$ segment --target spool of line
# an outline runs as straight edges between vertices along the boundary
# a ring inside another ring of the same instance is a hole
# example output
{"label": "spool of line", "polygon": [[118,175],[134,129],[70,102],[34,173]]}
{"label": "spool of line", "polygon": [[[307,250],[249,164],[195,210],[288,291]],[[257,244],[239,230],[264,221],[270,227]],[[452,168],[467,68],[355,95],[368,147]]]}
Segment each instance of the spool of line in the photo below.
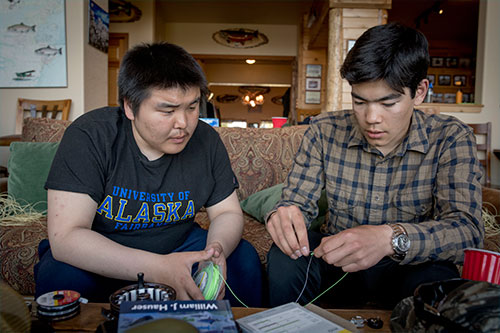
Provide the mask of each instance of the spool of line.
{"label": "spool of line", "polygon": [[58,291],[49,292],[40,296],[36,299],[37,307],[37,316],[42,319],[55,321],[68,319],[79,313],[80,309],[80,295],[78,292],[70,290],[56,290]]}
{"label": "spool of line", "polygon": [[221,276],[219,267],[211,262],[204,267],[196,274],[195,278],[195,282],[202,292],[205,299],[208,300],[215,300],[219,294],[222,284]]}

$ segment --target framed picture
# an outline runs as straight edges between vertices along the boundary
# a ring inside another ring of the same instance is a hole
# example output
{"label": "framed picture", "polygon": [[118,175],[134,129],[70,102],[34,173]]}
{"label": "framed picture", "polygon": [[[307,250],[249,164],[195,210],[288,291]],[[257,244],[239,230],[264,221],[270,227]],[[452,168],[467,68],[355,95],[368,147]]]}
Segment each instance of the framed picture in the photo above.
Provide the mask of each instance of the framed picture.
{"label": "framed picture", "polygon": [[67,87],[67,57],[65,11],[65,0],[47,0],[45,1],[31,1],[27,2],[13,1],[2,1],[0,12],[0,22],[2,22],[2,30],[0,34],[0,88],[38,88]]}
{"label": "framed picture", "polygon": [[453,80],[453,85],[456,86],[466,86],[466,76],[464,75],[454,75]]}
{"label": "framed picture", "polygon": [[431,57],[431,67],[443,67],[444,63],[444,58],[442,57]]}
{"label": "framed picture", "polygon": [[429,83],[432,83],[433,87],[435,84],[435,75],[431,74],[427,75],[427,77],[428,81],[429,79]]}
{"label": "framed picture", "polygon": [[458,58],[456,57],[446,57],[445,60],[445,66],[447,67],[454,68],[458,67]]}
{"label": "framed picture", "polygon": [[439,75],[438,78],[438,85],[444,86],[448,86],[451,85],[451,76],[449,75]]}
{"label": "framed picture", "polygon": [[306,90],[312,90],[317,91],[321,90],[321,79],[319,78],[306,78]]}
{"label": "framed picture", "polygon": [[461,68],[470,68],[471,66],[471,58],[459,58],[458,65]]}
{"label": "framed picture", "polygon": [[464,93],[463,92],[462,103],[471,103],[470,96],[472,94]]}
{"label": "framed picture", "polygon": [[321,98],[321,92],[317,91],[306,91],[305,94],[305,103],[308,104],[320,104]]}
{"label": "framed picture", "polygon": [[441,93],[434,93],[432,96],[432,102],[435,103],[442,103],[443,101],[443,94]]}
{"label": "framed picture", "polygon": [[454,93],[445,93],[443,96],[443,103],[456,103],[456,94]]}
{"label": "framed picture", "polygon": [[321,77],[322,75],[322,65],[318,64],[306,64],[306,77]]}
{"label": "framed picture", "polygon": [[354,40],[347,40],[347,52],[349,52],[354,45],[356,41]]}
{"label": "framed picture", "polygon": [[105,53],[108,53],[109,37],[109,14],[105,11],[98,5],[92,0],[89,0],[89,28],[88,43],[92,46]]}

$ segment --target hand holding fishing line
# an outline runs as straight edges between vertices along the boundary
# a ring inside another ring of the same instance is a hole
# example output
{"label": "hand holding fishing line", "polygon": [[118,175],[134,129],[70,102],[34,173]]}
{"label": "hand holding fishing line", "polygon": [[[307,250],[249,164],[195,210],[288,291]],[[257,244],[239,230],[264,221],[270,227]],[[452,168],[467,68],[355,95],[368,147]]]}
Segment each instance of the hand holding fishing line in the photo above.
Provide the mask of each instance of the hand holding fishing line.
{"label": "hand holding fishing line", "polygon": [[298,207],[293,205],[291,206],[284,206],[280,207],[271,215],[266,224],[266,227],[274,242],[281,250],[284,253],[294,260],[302,256],[307,256],[309,253],[309,244],[306,227],[302,213]]}

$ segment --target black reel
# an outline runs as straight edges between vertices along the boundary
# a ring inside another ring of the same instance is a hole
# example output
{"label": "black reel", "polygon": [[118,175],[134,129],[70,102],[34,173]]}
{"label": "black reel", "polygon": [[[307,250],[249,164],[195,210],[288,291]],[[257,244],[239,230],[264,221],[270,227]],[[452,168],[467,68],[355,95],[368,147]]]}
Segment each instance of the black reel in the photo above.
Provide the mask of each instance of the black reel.
{"label": "black reel", "polygon": [[165,284],[144,282],[144,275],[142,272],[137,274],[138,282],[136,285],[132,285],[119,289],[109,297],[110,302],[111,316],[105,315],[110,319],[118,318],[120,310],[120,304],[125,301],[167,301],[176,299],[176,293],[173,288]]}

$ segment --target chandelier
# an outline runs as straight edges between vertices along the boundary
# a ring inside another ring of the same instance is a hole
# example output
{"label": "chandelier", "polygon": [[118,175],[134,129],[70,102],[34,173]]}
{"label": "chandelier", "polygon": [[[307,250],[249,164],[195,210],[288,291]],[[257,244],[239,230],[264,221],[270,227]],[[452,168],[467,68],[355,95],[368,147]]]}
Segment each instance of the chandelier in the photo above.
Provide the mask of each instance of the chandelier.
{"label": "chandelier", "polygon": [[241,86],[237,89],[242,95],[242,103],[249,106],[249,107],[253,108],[264,103],[264,94],[269,93],[270,89],[269,87],[253,86]]}

